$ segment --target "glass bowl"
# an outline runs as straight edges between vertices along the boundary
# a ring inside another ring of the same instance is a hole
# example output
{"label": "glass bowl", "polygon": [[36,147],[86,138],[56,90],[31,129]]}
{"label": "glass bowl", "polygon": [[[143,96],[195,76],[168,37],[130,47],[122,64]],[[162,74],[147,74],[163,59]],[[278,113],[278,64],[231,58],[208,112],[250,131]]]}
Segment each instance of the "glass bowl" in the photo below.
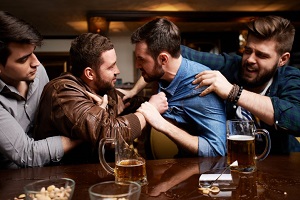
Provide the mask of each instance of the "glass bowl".
{"label": "glass bowl", "polygon": [[106,181],[108,182],[103,182],[93,185],[89,188],[89,192],[90,200],[139,200],[140,195],[141,191],[141,185],[135,182],[124,182]]}
{"label": "glass bowl", "polygon": [[26,200],[43,199],[52,200],[56,199],[60,199],[71,200],[74,192],[75,186],[75,181],[71,179],[67,178],[56,178],[58,179],[53,179],[41,180],[30,183],[25,186],[24,189],[26,197]]}

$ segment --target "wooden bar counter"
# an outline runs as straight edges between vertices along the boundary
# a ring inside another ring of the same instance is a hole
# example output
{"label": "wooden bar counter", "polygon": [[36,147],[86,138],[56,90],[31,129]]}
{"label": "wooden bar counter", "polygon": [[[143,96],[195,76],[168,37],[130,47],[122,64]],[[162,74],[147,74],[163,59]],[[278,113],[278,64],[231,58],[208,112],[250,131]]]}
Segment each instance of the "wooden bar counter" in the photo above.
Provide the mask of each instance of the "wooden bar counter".
{"label": "wooden bar counter", "polygon": [[[147,160],[146,164],[148,180],[148,185],[142,187],[141,200],[154,199],[252,199],[269,199],[273,200],[280,199],[300,199],[300,153],[292,153],[289,155],[279,155],[281,156],[270,155],[263,161],[257,163],[258,171],[249,175],[243,175],[233,176],[233,183],[227,187],[221,187],[221,192],[217,194],[203,194],[198,189],[200,175],[210,170],[220,169],[226,165],[226,157],[208,158],[193,158],[175,159]],[[20,169],[12,170],[0,170],[0,199],[3,200],[13,199],[23,193],[23,189],[24,185],[37,180],[59,178],[64,177],[73,179],[76,183],[73,200],[89,200],[88,189],[91,185],[104,181],[114,180],[113,176],[106,173],[100,164],[82,164],[80,165],[67,165]]]}

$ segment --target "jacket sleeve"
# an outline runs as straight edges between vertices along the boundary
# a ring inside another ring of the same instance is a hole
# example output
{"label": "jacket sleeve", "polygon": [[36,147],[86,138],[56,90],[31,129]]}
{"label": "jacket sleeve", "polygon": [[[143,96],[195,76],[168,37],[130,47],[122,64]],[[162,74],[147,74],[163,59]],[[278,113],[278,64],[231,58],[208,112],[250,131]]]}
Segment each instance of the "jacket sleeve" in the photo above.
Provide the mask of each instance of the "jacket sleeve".
{"label": "jacket sleeve", "polygon": [[275,123],[277,127],[287,131],[288,133],[296,136],[300,136],[300,125],[299,121],[300,115],[300,70],[292,67],[287,67],[283,69],[285,70],[280,70],[278,76],[278,85],[274,85],[279,89],[277,90],[271,88],[270,95],[274,110]]}
{"label": "jacket sleeve", "polygon": [[181,54],[183,57],[188,59],[202,64],[212,69],[213,70],[218,70],[227,78],[229,82],[233,82],[237,78],[236,75],[238,69],[241,65],[242,60],[241,56],[235,54],[231,55],[225,53],[219,54],[197,51],[188,47],[181,45]]}
{"label": "jacket sleeve", "polygon": [[104,109],[95,104],[91,98],[88,95],[85,88],[67,82],[63,84],[53,84],[54,89],[52,93],[46,90],[45,93],[52,96],[45,97],[51,99],[51,106],[52,110],[51,117],[51,121],[57,129],[64,135],[73,138],[82,139],[89,142],[95,146],[103,137],[110,137],[110,131],[111,127],[120,126],[126,126],[130,127],[135,137],[141,133],[141,126],[138,118],[134,114],[130,114],[123,116],[119,116],[119,111],[120,103],[117,98],[112,98],[110,94],[108,95],[109,101],[108,106]]}

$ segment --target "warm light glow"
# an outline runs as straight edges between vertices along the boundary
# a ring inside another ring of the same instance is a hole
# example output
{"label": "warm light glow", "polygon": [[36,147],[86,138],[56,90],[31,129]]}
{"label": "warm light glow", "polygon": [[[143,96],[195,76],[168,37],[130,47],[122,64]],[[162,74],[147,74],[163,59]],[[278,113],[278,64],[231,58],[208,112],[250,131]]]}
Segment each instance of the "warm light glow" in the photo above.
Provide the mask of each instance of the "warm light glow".
{"label": "warm light glow", "polygon": [[247,30],[242,30],[240,31],[239,40],[239,52],[242,54],[244,50],[245,44],[246,46],[246,42],[247,34],[248,34]]}
{"label": "warm light glow", "polygon": [[109,25],[109,21],[108,23],[105,18],[101,17],[91,17],[89,20],[89,32],[98,33],[100,33],[104,35],[107,33]]}
{"label": "warm light glow", "polygon": [[195,9],[184,3],[176,3],[172,4],[164,3],[160,3],[162,4],[151,6],[153,7],[149,7],[148,9],[154,11],[184,11],[182,10],[187,11],[194,11]]}
{"label": "warm light glow", "polygon": [[109,28],[109,32],[117,33],[120,32],[131,32],[144,24],[145,22],[141,21],[143,22],[125,22],[117,21],[113,21],[111,22],[110,23]]}
{"label": "warm light glow", "polygon": [[111,22],[109,27],[109,31],[112,32],[119,32],[124,31],[128,31],[130,30],[126,27],[125,22],[113,21],[115,22]]}
{"label": "warm light glow", "polygon": [[67,24],[75,30],[79,32],[87,32],[88,28],[88,25],[86,21],[74,21],[72,22],[67,22]]}

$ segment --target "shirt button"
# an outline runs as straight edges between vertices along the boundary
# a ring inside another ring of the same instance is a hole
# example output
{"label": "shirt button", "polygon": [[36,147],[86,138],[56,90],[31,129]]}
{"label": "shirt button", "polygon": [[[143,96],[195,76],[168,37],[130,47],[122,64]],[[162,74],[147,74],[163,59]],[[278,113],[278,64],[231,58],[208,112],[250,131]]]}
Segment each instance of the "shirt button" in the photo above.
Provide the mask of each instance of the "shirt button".
{"label": "shirt button", "polygon": [[274,122],[277,124],[280,122],[276,121]]}
{"label": "shirt button", "polygon": [[26,109],[28,106],[28,104],[25,104]]}

